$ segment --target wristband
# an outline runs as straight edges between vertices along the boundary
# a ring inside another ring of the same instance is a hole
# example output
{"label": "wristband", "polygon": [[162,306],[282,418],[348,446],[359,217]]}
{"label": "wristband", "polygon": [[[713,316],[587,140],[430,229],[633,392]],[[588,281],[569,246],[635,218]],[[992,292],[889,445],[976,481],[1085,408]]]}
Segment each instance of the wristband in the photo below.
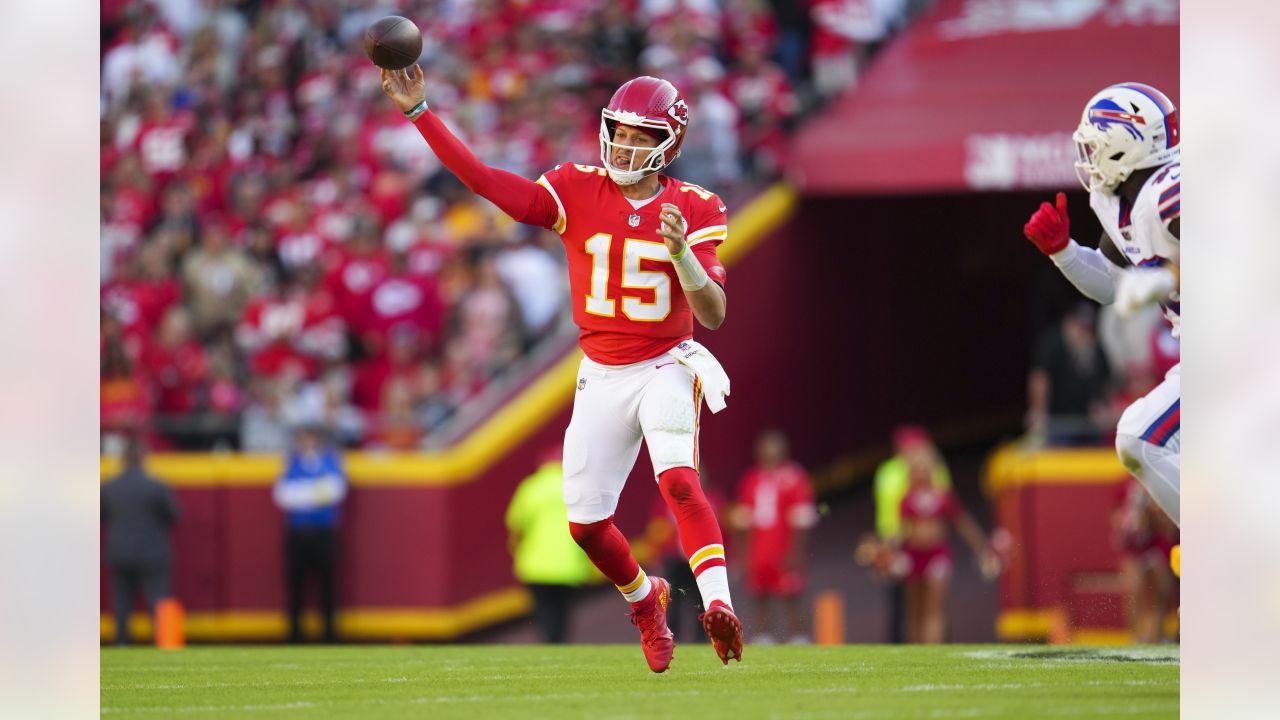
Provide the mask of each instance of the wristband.
{"label": "wristband", "polygon": [[709,277],[705,269],[687,245],[676,255],[671,256],[672,263],[683,290],[688,291],[696,291],[701,289],[709,282]]}
{"label": "wristband", "polygon": [[423,100],[409,110],[404,112],[405,117],[412,121],[415,120],[423,114],[428,108],[427,103]]}

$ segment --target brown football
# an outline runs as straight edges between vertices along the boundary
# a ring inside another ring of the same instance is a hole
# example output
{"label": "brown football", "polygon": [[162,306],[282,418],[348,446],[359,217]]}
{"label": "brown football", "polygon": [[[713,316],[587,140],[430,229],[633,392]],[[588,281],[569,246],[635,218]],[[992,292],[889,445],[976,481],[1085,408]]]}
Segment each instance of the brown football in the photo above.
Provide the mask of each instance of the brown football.
{"label": "brown football", "polygon": [[401,16],[386,16],[369,25],[364,35],[364,46],[366,54],[375,65],[387,69],[402,69],[416,63],[422,52],[423,42],[419,28],[411,21]]}

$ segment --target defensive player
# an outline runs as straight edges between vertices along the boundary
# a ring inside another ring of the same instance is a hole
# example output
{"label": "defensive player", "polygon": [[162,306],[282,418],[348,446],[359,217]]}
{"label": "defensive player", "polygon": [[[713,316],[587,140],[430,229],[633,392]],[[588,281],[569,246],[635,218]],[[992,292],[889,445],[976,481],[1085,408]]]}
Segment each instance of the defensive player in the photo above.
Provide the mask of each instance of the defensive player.
{"label": "defensive player", "polygon": [[[1116,303],[1122,315],[1154,301],[1163,306],[1176,338],[1179,334],[1180,160],[1178,113],[1171,101],[1157,89],[1139,83],[1122,83],[1108,87],[1089,100],[1073,137],[1078,151],[1077,174],[1090,195],[1090,204],[1105,230],[1097,250],[1080,246],[1070,238],[1066,196],[1058,192],[1055,206],[1044,202],[1024,227],[1025,236],[1054,262],[1067,279],[1086,296],[1102,304]],[[1180,485],[1180,365],[1174,365],[1160,385],[1128,407],[1118,422],[1116,446],[1122,463],[1137,478],[1175,524],[1179,523]]]}
{"label": "defensive player", "polygon": [[410,71],[382,71],[383,89],[415,125],[442,162],[471,189],[522,223],[554,230],[562,236],[568,259],[573,311],[585,357],[580,366],[573,412],[564,443],[564,496],[572,535],[599,570],[615,584],[630,604],[650,669],[662,673],[671,663],[675,641],[665,619],[671,590],[665,579],[647,576],[631,554],[628,542],[612,522],[618,499],[644,439],[663,495],[676,517],[679,534],[704,602],[703,627],[723,663],[742,657],[742,626],[732,610],[721,530],[699,484],[697,448],[700,406],[704,398],[713,413],[724,407],[730,381],[711,353],[692,340],[693,318],[712,331],[722,324],[726,312],[725,273],[715,248],[727,238],[726,207],[714,193],[660,173],[678,156],[689,127],[689,107],[670,82],[646,76],[622,84],[602,113],[600,140],[602,167],[564,163],[533,181],[481,164],[426,105],[422,70],[416,65]]}

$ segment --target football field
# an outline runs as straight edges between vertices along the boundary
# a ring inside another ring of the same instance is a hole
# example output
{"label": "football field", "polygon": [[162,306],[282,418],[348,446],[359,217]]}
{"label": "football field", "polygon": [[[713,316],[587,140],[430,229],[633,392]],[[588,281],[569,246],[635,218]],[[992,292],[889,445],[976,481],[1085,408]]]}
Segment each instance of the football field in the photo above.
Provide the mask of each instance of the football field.
{"label": "football field", "polygon": [[831,718],[1170,718],[1178,716],[1179,655],[1173,647],[1093,648],[1014,645],[908,647],[876,646],[749,646],[742,663],[723,668],[707,645],[681,644],[669,671],[659,676],[648,672],[638,646],[505,646],[195,647],[175,652],[106,648],[101,651],[101,714],[115,718],[203,717],[210,718],[509,718],[713,718],[717,720]]}

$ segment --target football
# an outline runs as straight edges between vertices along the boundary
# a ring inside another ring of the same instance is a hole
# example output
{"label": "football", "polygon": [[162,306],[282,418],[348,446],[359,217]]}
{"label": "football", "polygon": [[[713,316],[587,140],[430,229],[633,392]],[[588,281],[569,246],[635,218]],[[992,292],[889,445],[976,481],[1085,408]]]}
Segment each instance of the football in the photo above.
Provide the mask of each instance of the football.
{"label": "football", "polygon": [[375,65],[385,69],[402,69],[415,63],[421,55],[423,44],[421,33],[416,25],[406,18],[398,16],[386,16],[369,25],[364,35],[364,46],[366,54]]}

